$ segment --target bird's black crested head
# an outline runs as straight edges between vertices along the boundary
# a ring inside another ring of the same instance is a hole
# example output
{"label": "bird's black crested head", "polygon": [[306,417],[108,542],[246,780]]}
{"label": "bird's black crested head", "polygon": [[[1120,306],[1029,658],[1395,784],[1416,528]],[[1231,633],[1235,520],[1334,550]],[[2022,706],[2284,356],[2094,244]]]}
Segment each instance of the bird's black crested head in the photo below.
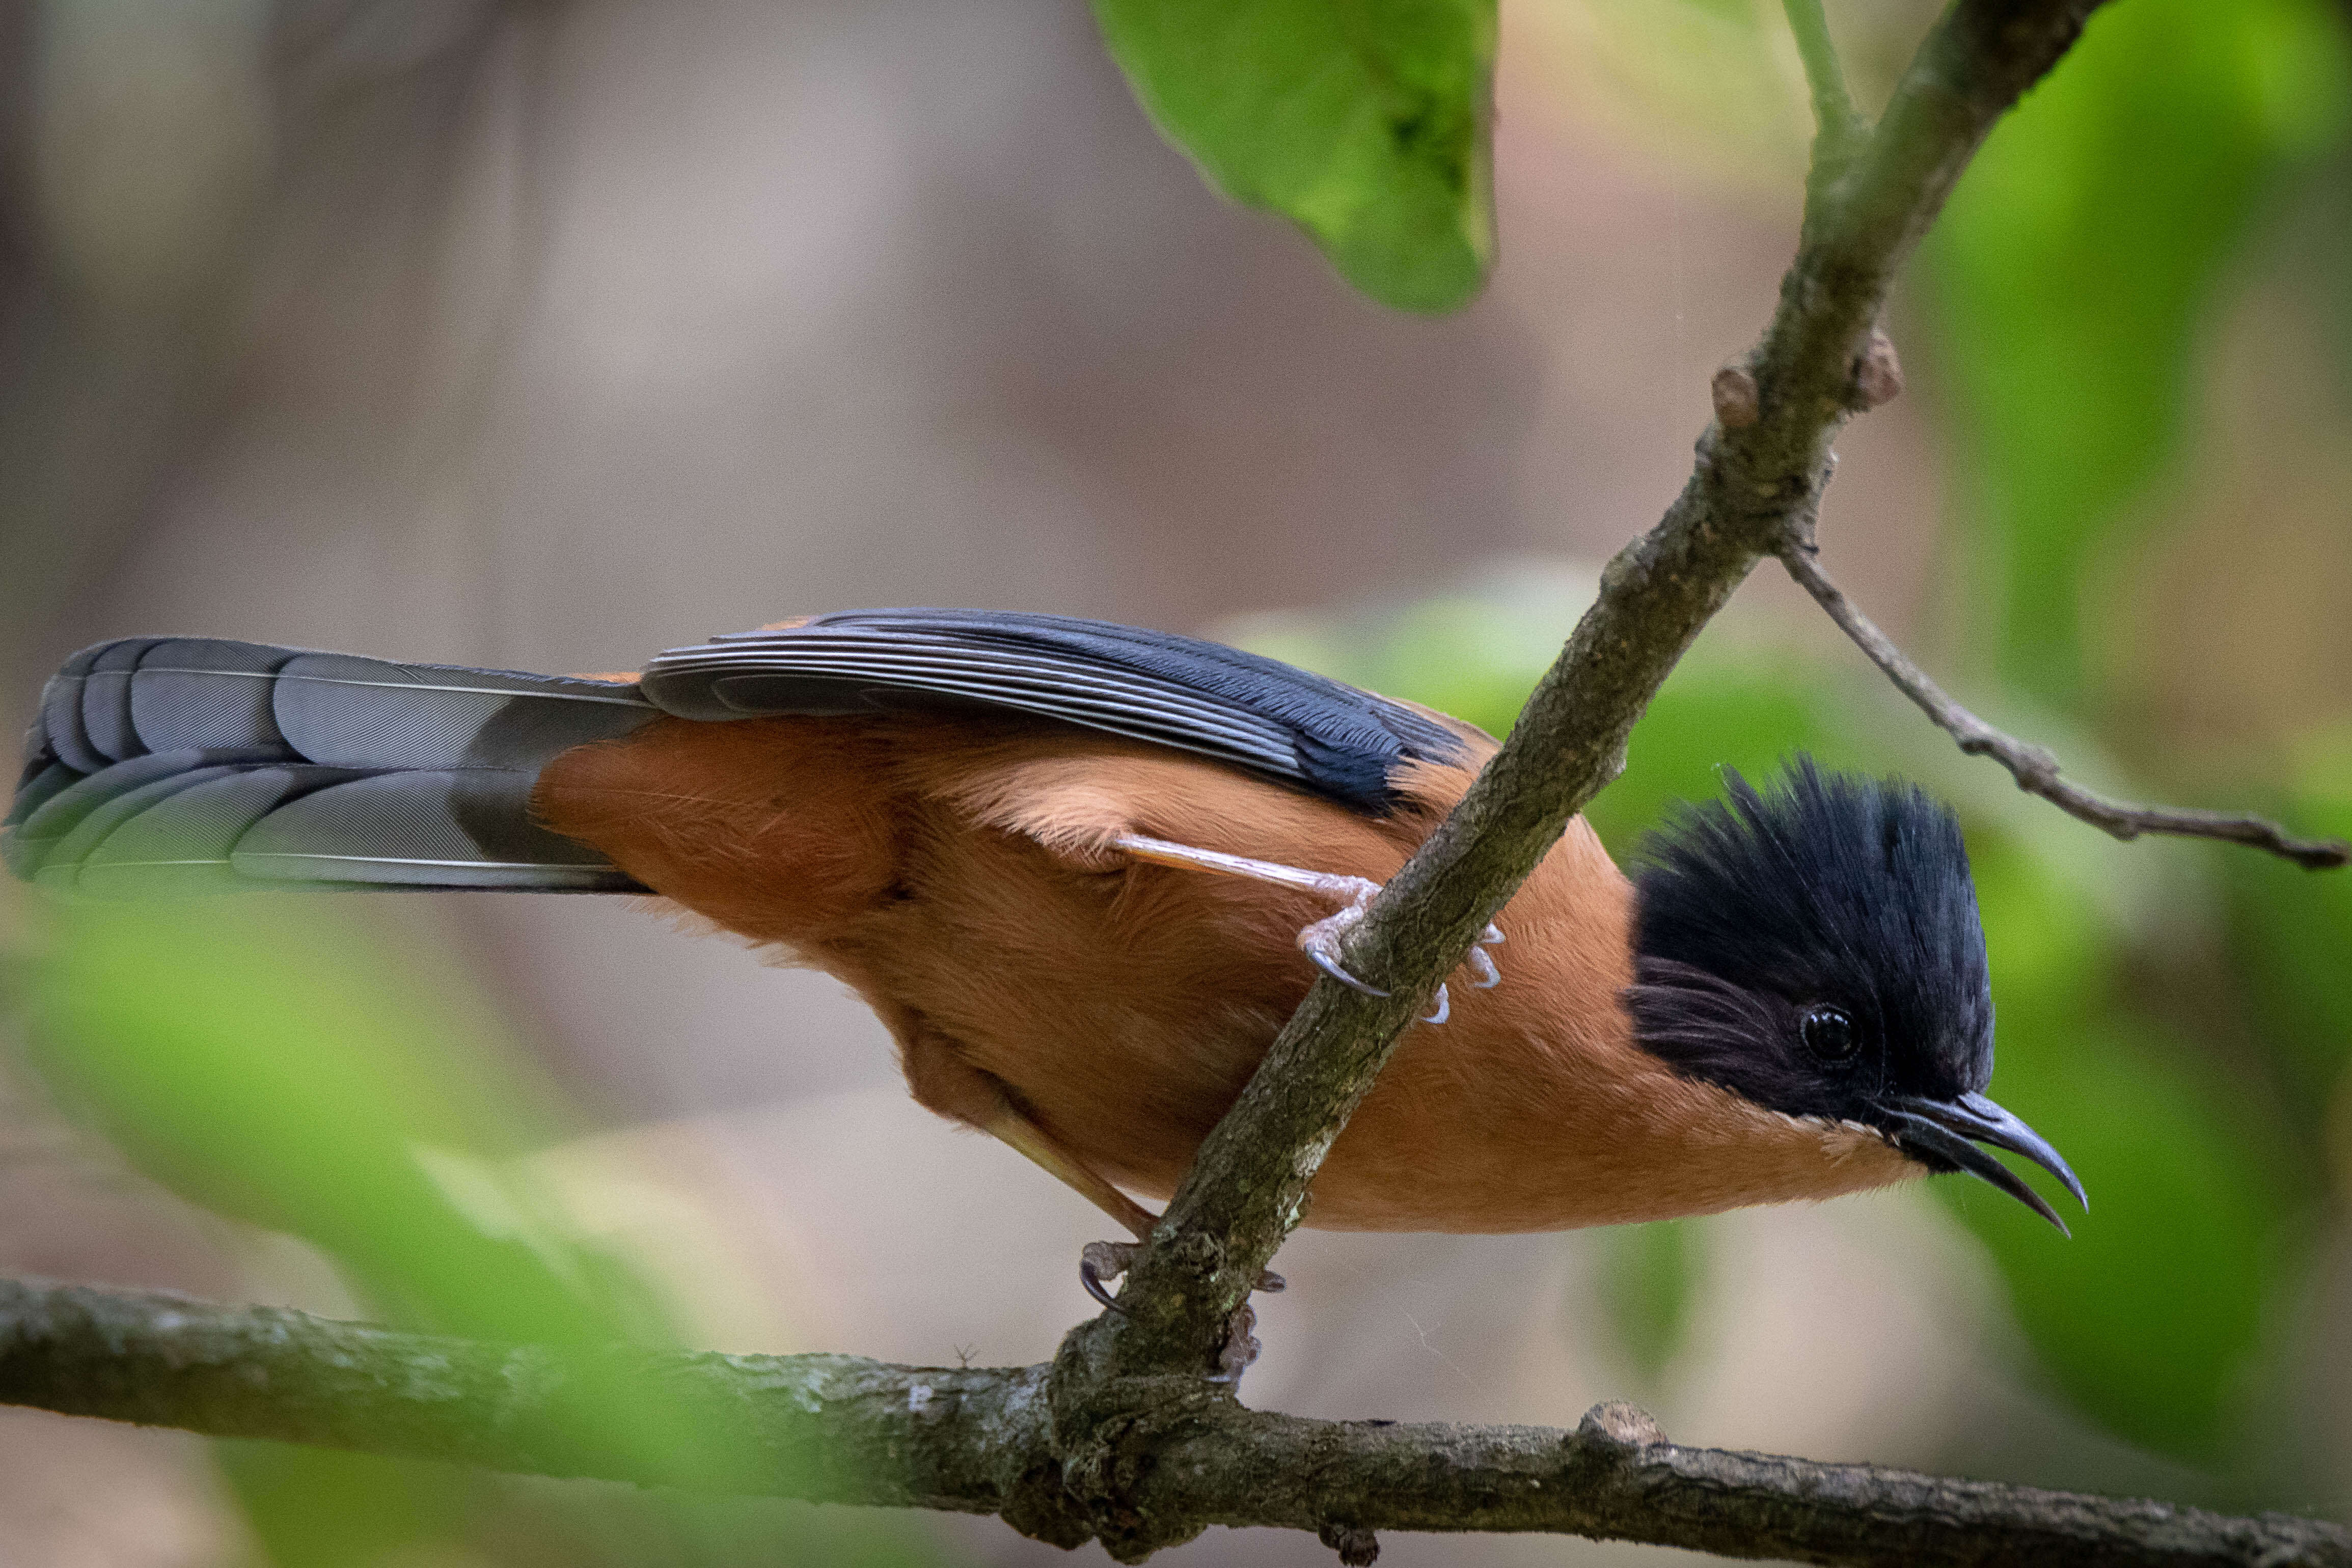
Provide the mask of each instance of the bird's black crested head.
{"label": "bird's black crested head", "polygon": [[2064,1230],[2056,1211],[1982,1144],[2039,1163],[2084,1202],[2082,1185],[2050,1144],[1982,1092],[1993,1071],[1993,1011],[1981,925],[1959,826],[1950,812],[1913,785],[1823,773],[1801,755],[1769,795],[1726,769],[1729,802],[1687,807],[1647,841],[1636,880],[1635,983],[1625,995],[1638,1043],[1686,1076],[1716,1083],[1772,1111],[1869,1127],[1930,1172],[1966,1171],[2000,1187]]}
{"label": "bird's black crested head", "polygon": [[1643,846],[1646,863],[1637,874],[1636,982],[1626,997],[1641,1044],[1686,1075],[1715,1082],[1777,1112],[1875,1124],[1870,1110],[1894,1095],[1949,1102],[1984,1089],[1993,1067],[1993,1015],[1982,931],[1960,830],[1951,812],[1913,785],[1823,772],[1800,756],[1768,794],[1727,768],[1727,801],[1684,808]]}

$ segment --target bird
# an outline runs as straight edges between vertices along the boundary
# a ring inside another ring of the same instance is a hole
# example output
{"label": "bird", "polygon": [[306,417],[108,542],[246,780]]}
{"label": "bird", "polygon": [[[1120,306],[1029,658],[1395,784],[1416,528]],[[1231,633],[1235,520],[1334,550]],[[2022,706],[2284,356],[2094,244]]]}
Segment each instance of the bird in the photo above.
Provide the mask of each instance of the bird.
{"label": "bird", "polygon": [[[808,616],[665,652],[636,673],[547,676],[181,636],[117,638],[74,654],[45,687],[0,852],[17,878],[81,897],[280,888],[525,890],[636,895],[847,984],[887,1026],[914,1099],[1019,1151],[1140,1239],[1255,1067],[1319,970],[1375,991],[1342,963],[1339,937],[1465,791],[1498,744],[1469,723],[1213,642],[1093,620],[981,610],[886,609]],[[1724,799],[1676,807],[1620,869],[1582,816],[1572,819],[1395,1054],[1314,1176],[1303,1223],[1333,1229],[1487,1233],[1563,1230],[1840,1196],[1927,1175],[1968,1173],[2066,1229],[2056,1210],[1994,1150],[2039,1165],[2087,1209],[2083,1185],[2050,1143],[1989,1097],[1994,1019],[1983,932],[1958,821],[1916,785],[1827,769],[1800,754],[1760,788],[1726,768]]]}

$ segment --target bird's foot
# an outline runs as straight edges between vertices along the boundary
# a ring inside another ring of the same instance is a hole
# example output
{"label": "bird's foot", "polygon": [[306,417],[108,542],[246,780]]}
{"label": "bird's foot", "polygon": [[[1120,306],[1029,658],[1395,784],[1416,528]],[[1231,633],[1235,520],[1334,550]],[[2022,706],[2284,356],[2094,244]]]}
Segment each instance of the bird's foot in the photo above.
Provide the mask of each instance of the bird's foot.
{"label": "bird's foot", "polygon": [[1253,1333],[1256,1320],[1254,1309],[1246,1301],[1236,1308],[1229,1321],[1227,1338],[1218,1353],[1217,1370],[1207,1378],[1210,1383],[1229,1385],[1238,1383],[1244,1372],[1261,1354],[1262,1343]]}
{"label": "bird's foot", "polygon": [[[1138,1241],[1096,1241],[1083,1248],[1079,1270],[1081,1281],[1087,1293],[1106,1308],[1125,1314],[1125,1311],[1109,1293],[1105,1281],[1122,1276],[1143,1249],[1144,1243]],[[1253,1290],[1273,1294],[1286,1289],[1286,1278],[1271,1270],[1261,1270]]]}
{"label": "bird's foot", "polygon": [[[1365,878],[1329,878],[1335,885],[1323,891],[1347,894],[1350,902],[1333,915],[1301,930],[1297,943],[1316,966],[1332,977],[1365,994],[1385,998],[1390,993],[1356,977],[1339,962],[1339,946],[1348,932],[1362,921],[1372,897],[1381,891],[1381,885]],[[1473,972],[1475,988],[1490,989],[1501,982],[1500,970],[1486,947],[1505,940],[1498,927],[1489,923],[1464,960]],[[1450,994],[1443,983],[1435,993],[1433,1011],[1421,1021],[1441,1025],[1450,1017]]]}

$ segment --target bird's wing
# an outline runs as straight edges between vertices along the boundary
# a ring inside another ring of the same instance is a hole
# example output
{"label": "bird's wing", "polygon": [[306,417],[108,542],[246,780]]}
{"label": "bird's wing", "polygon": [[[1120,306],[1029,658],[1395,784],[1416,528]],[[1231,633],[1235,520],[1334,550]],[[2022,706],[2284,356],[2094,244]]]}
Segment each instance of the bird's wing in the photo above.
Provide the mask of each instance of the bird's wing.
{"label": "bird's wing", "polygon": [[1385,811],[1397,799],[1391,774],[1402,760],[1455,761],[1468,754],[1463,737],[1423,712],[1286,664],[1213,643],[1101,622],[1027,613],[900,608],[834,613],[777,629],[732,635],[661,654],[641,677],[644,695],[667,712],[693,720],[729,720],[765,715],[877,713],[932,706],[1001,709],[1072,724],[1207,756],[1311,789],[1361,810]]}

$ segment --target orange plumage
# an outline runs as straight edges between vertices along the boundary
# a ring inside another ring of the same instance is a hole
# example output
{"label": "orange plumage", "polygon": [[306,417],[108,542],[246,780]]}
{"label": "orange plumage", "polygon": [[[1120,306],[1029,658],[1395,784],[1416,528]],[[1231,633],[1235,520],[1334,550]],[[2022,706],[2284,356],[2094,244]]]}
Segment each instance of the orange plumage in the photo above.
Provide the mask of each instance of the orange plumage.
{"label": "orange plumage", "polygon": [[[1392,874],[1467,787],[1475,768],[1421,765],[1411,770],[1408,809],[1378,820],[1183,754],[1042,723],[928,716],[885,719],[781,716],[713,726],[665,718],[630,737],[567,751],[542,774],[535,803],[550,827],[594,846],[650,888],[719,925],[835,976],[860,992],[893,1031],[916,1098],[940,1114],[981,1125],[1003,1096],[1087,1164],[1131,1191],[1164,1197],[1315,978],[1293,938],[1330,904],[1300,891],[1135,862],[1105,848],[1123,831],[1378,881]],[[1306,1224],[1335,1228],[1513,1232],[1655,1218],[1882,1186],[1921,1169],[1862,1129],[1807,1124],[1677,1074],[1634,1045],[1618,995],[1631,981],[1628,883],[1580,817],[1502,915],[1509,980],[1492,991],[1458,988],[1450,1021],[1412,1030],[1317,1176]],[[1458,726],[1481,763],[1494,742]]]}

